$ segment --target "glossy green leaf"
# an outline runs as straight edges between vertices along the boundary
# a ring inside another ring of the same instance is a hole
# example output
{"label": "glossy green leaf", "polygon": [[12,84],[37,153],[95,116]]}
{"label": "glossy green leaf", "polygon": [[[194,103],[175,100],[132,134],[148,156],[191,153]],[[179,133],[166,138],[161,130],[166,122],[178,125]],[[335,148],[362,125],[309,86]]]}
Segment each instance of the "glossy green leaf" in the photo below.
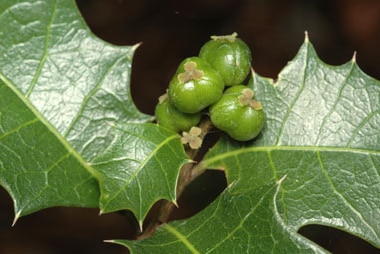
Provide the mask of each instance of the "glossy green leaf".
{"label": "glossy green leaf", "polygon": [[[130,209],[137,217],[140,225],[152,203],[162,198],[175,201],[176,182],[181,165],[188,162],[178,135],[152,124],[143,124],[151,119],[137,110],[131,98],[129,85],[132,59],[136,47],[117,47],[101,41],[92,34],[80,16],[73,0],[33,1],[0,1],[0,184],[11,194],[15,208],[15,220],[21,216],[44,208],[58,205],[90,207],[100,206],[102,212]],[[297,230],[304,225],[315,223],[339,228],[361,237],[380,248],[380,171],[380,83],[359,70],[355,60],[338,67],[326,65],[319,60],[311,44],[306,40],[295,59],[286,66],[276,82],[254,74],[251,84],[266,113],[267,120],[262,134],[252,142],[238,143],[226,138],[221,140],[206,156],[198,167],[225,170],[230,187],[212,204],[193,218],[161,226],[152,238],[134,242],[116,241],[140,253],[206,253],[210,252],[291,253],[324,253],[324,250],[297,234]]]}
{"label": "glossy green leaf", "polygon": [[[237,252],[262,253],[324,253],[325,251],[301,237],[297,232],[300,227],[310,224],[320,224],[338,228],[363,238],[375,246],[380,247],[380,151],[380,82],[364,74],[354,60],[342,66],[328,66],[320,60],[307,37],[296,57],[288,64],[280,74],[277,83],[253,73],[250,85],[254,88],[257,99],[261,101],[266,114],[266,124],[260,136],[252,142],[240,143],[224,138],[212,148],[198,167],[225,170],[229,187],[214,203],[191,219],[163,226],[152,238],[136,242],[116,241],[128,247],[135,253],[145,253],[155,246],[164,253],[164,249],[175,249],[177,253],[222,253],[225,249],[229,253]],[[256,217],[250,217],[257,211],[268,210],[268,203],[259,201],[268,197],[267,187],[285,177],[279,188],[270,212],[263,213]],[[248,227],[236,227],[247,223]]]}
{"label": "glossy green leaf", "polygon": [[52,1],[1,1],[0,6],[0,39],[0,70],[2,79],[9,80],[8,84],[22,92],[25,96],[37,109],[72,145],[87,160],[94,158],[100,151],[99,146],[105,146],[113,139],[106,121],[118,121],[141,122],[147,121],[151,118],[142,114],[136,109],[131,98],[129,87],[132,57],[136,47],[122,47],[109,44],[101,40],[92,34],[80,15],[73,0],[56,0]]}
{"label": "glossy green leaf", "polygon": [[190,162],[184,150],[179,134],[154,124],[119,124],[114,125],[114,140],[101,156],[96,159],[92,165],[101,174],[99,175],[101,192],[100,207],[103,213],[126,209],[131,210],[135,215],[141,227],[144,218],[152,205],[157,201],[161,199],[166,199],[176,203],[176,185],[181,166],[186,163]]}
{"label": "glossy green leaf", "polygon": [[[380,82],[364,74],[354,60],[342,66],[328,66],[319,60],[311,44],[306,40],[295,59],[289,63],[281,73],[277,82],[271,86],[270,80],[254,75],[253,84],[257,96],[262,103],[267,115],[267,123],[261,137],[256,141],[242,145],[224,140],[208,154],[204,162],[207,167],[225,167],[229,183],[238,180],[242,189],[255,188],[277,179],[283,175],[288,175],[281,188],[281,198],[277,200],[282,204],[282,214],[290,227],[295,231],[304,225],[315,223],[336,227],[359,236],[380,248],[380,226],[378,222],[380,215],[380,132]],[[249,174],[257,174],[257,181],[249,182],[242,181]]]}
{"label": "glossy green leaf", "polygon": [[16,217],[44,208],[58,205],[96,207],[98,203],[94,200],[99,196],[99,187],[92,176],[95,171],[86,164],[98,156],[114,139],[113,133],[106,121],[145,122],[152,118],[137,110],[131,98],[129,85],[132,59],[136,47],[121,47],[108,44],[94,36],[84,22],[73,0],[35,1],[11,1],[0,1],[0,79],[1,83],[0,100],[0,183],[10,194],[14,202]]}
{"label": "glossy green leaf", "polygon": [[276,200],[280,185],[275,183],[264,185],[256,189],[246,192],[237,194],[233,187],[227,190],[203,212],[199,216],[186,220],[164,225],[156,231],[157,236],[141,241],[134,241],[116,240],[112,241],[130,248],[131,253],[252,253],[324,253],[323,249],[320,248],[305,238],[293,232],[291,228],[288,228],[278,211]]}
{"label": "glossy green leaf", "polygon": [[22,100],[20,93],[13,91],[0,79],[0,185],[6,189],[14,201],[15,221],[22,216],[44,208],[61,205],[65,206],[96,207],[98,203],[99,193],[97,180],[88,172],[91,172],[84,162],[65,140],[55,135],[55,131],[50,126],[40,119],[33,106]]}

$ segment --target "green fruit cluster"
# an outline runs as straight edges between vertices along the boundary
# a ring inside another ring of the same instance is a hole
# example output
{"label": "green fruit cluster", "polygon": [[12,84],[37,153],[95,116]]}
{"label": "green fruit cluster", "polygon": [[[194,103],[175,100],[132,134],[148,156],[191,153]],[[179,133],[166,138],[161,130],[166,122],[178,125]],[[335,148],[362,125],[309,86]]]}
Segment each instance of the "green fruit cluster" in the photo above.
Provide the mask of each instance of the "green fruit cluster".
{"label": "green fruit cluster", "polygon": [[236,32],[231,35],[223,36],[212,36],[210,41],[203,45],[198,56],[190,57],[182,61],[170,82],[167,94],[160,99],[155,111],[156,119],[159,125],[169,128],[177,132],[190,130],[190,128],[199,124],[203,113],[208,114],[213,125],[217,128],[225,132],[231,137],[239,141],[247,141],[256,137],[263,127],[265,118],[260,102],[254,99],[253,91],[243,84],[249,74],[251,66],[251,52],[247,44],[237,37]]}

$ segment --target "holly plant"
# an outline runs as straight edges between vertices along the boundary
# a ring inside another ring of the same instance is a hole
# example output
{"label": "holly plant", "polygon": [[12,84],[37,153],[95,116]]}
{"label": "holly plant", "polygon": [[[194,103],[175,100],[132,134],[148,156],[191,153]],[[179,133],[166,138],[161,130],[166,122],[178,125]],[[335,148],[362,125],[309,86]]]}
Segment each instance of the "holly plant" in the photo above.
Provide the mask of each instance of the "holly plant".
{"label": "holly plant", "polygon": [[[158,99],[154,117],[141,113],[132,100],[130,89],[131,62],[137,46],[114,46],[99,39],[88,29],[73,0],[39,1],[0,1],[0,184],[11,196],[14,206],[14,224],[22,217],[49,207],[59,206],[99,208],[100,214],[130,210],[139,224],[139,234],[136,240],[107,240],[127,247],[131,253],[328,253],[328,251],[299,234],[298,230],[305,225],[318,224],[336,228],[357,236],[380,249],[380,82],[360,71],[355,58],[342,66],[329,66],[319,59],[307,35],[296,56],[284,68],[275,81],[255,73],[251,64],[255,51],[235,33],[228,35],[212,35],[195,56],[184,56],[168,85],[167,93]],[[210,205],[190,218],[169,222],[169,217],[178,199],[191,182],[207,170],[224,171],[228,186]],[[144,221],[153,204],[160,204],[156,214],[148,221]],[[217,141],[209,142],[211,132]]]}

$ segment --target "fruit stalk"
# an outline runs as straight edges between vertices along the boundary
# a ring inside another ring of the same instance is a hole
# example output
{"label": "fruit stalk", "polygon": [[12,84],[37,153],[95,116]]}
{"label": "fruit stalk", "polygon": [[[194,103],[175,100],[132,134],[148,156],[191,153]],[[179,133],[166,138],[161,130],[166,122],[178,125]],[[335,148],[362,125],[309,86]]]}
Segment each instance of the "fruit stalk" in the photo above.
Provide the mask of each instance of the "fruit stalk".
{"label": "fruit stalk", "polygon": [[[177,205],[167,200],[162,200],[160,204],[158,212],[141,234],[137,237],[137,241],[143,239],[150,237],[158,226],[169,221],[171,213]],[[188,163],[182,166],[178,179],[177,189],[176,192],[177,196],[177,200],[182,194],[186,187],[199,176],[201,175],[199,168],[197,174],[193,174],[193,170],[196,164],[195,160],[193,163]],[[200,123],[199,128],[201,129],[201,133],[199,137],[203,140],[209,131],[212,127],[211,121],[207,117]],[[186,150],[186,152],[191,159],[194,160],[198,153],[200,149],[191,149],[189,146]]]}

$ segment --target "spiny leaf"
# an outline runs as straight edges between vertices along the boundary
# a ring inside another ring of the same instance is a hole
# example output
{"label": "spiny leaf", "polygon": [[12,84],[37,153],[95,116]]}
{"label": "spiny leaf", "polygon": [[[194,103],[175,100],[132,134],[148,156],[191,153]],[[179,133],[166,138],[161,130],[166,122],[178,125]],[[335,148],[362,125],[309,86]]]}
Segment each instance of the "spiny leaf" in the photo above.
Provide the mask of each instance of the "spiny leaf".
{"label": "spiny leaf", "polygon": [[62,205],[62,206],[96,207],[98,203],[99,193],[97,181],[89,172],[84,162],[78,155],[64,140],[56,137],[46,124],[39,119],[32,106],[16,96],[21,95],[11,90],[4,82],[0,80],[0,185],[6,189],[14,201],[15,218],[14,224],[19,217],[47,207]]}
{"label": "spiny leaf", "polygon": [[[276,197],[280,186],[273,183],[264,185],[259,188],[238,195],[230,192],[233,188],[228,189],[209,207],[205,211],[190,219],[165,225],[158,229],[155,237],[141,241],[137,241],[115,240],[114,242],[128,247],[132,253],[225,253],[326,253],[321,249],[303,237],[294,233],[291,229],[287,228],[283,220],[277,210]],[[255,180],[252,176],[250,180]]]}
{"label": "spiny leaf", "polygon": [[[283,175],[287,175],[287,179],[282,186],[279,201],[282,205],[282,214],[287,222],[295,231],[304,225],[314,223],[333,226],[359,236],[380,248],[380,227],[378,221],[380,217],[380,151],[380,82],[364,74],[354,60],[342,66],[329,66],[320,61],[313,47],[307,39],[296,56],[280,74],[277,84],[254,74],[252,85],[258,98],[262,103],[267,116],[265,129],[257,140],[241,145],[228,140],[223,140],[207,155],[203,163],[205,167],[225,169],[229,183],[237,180],[241,189],[255,188],[277,179]],[[255,174],[258,178],[253,183],[244,180],[248,174]]]}
{"label": "spiny leaf", "polygon": [[114,139],[103,155],[99,156],[93,163],[93,167],[100,172],[100,186],[101,190],[100,207],[102,213],[126,209],[131,210],[136,216],[141,228],[143,220],[151,206],[157,201],[161,199],[166,199],[176,203],[176,184],[180,169],[183,164],[190,162],[184,150],[178,134],[154,124],[125,124],[119,123],[114,126]]}
{"label": "spiny leaf", "polygon": [[140,122],[150,120],[148,116],[141,114],[134,105],[130,96],[129,86],[132,57],[136,47],[126,47],[114,46],[102,41],[92,34],[82,19],[73,1],[61,0],[53,1],[21,1],[1,1],[0,28],[0,53],[1,57],[0,66],[1,76],[10,81],[8,84],[20,90],[25,96],[39,111],[73,146],[87,160],[94,158],[99,152],[99,146],[105,146],[113,139],[106,121],[121,121]]}
{"label": "spiny leaf", "polygon": [[0,78],[1,82],[0,101],[1,132],[0,183],[11,195],[15,205],[16,217],[47,207],[59,205],[96,207],[95,199],[99,194],[99,189],[92,176],[93,170],[83,162],[93,160],[114,138],[107,121],[144,122],[152,119],[137,110],[131,98],[129,85],[132,57],[136,47],[122,47],[110,45],[93,35],[81,17],[73,0],[35,1],[0,1]]}
{"label": "spiny leaf", "polygon": [[[297,55],[280,74],[277,83],[253,73],[252,82],[248,85],[254,89],[256,97],[263,105],[266,115],[266,124],[260,136],[254,141],[243,143],[224,138],[213,147],[198,167],[225,170],[229,187],[214,203],[191,219],[165,225],[150,239],[135,242],[115,241],[129,247],[136,253],[145,253],[153,247],[171,249],[185,253],[220,253],[220,245],[228,252],[233,252],[236,248],[253,253],[325,253],[322,249],[301,237],[296,231],[302,226],[315,223],[339,228],[362,238],[380,248],[380,227],[378,221],[380,217],[380,123],[380,82],[364,74],[359,68],[354,60],[342,66],[329,66],[320,61],[307,37]],[[274,203],[268,209],[268,203],[258,201],[269,197],[265,187],[279,181],[284,175],[286,178],[279,187]],[[250,221],[249,226],[236,231],[236,225],[245,225]],[[257,211],[265,211],[254,217],[249,217]]]}

